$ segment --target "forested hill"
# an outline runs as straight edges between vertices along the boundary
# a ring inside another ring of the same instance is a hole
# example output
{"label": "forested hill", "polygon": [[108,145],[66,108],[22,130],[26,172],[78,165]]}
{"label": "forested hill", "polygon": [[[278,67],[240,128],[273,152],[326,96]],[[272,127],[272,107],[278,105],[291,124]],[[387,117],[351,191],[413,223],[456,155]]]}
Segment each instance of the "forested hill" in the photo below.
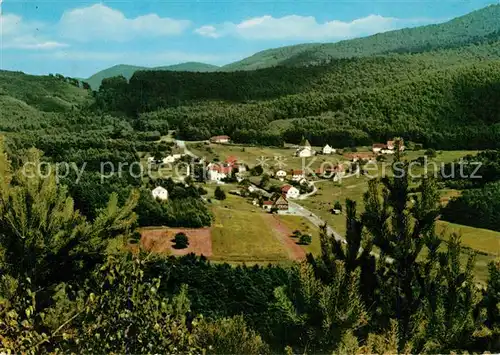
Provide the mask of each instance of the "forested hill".
{"label": "forested hill", "polygon": [[208,72],[217,70],[219,67],[214,65],[196,62],[188,62],[167,66],[163,66],[151,68],[145,67],[121,64],[103,70],[84,80],[86,82],[90,85],[93,90],[98,90],[103,79],[121,75],[128,79],[130,79],[135,72],[141,70],[158,70],[177,71],[200,72]]}
{"label": "forested hill", "polygon": [[334,58],[363,57],[394,52],[405,53],[410,53],[426,51],[443,48],[450,48],[481,40],[500,30],[500,5],[492,5],[445,23],[392,31],[357,39],[343,41],[335,43],[311,44],[305,44],[266,50],[237,62],[225,66],[221,69],[227,71],[240,70],[249,70],[280,65],[304,65],[313,64]]}
{"label": "forested hill", "polygon": [[[437,148],[447,149],[470,148],[480,149],[498,147],[500,140],[500,112],[497,104],[500,100],[500,42],[493,41],[456,48],[412,54],[394,54],[365,58],[337,59],[327,64],[300,68],[280,67],[251,71],[200,73],[139,71],[128,82],[123,78],[106,79],[96,97],[96,103],[99,108],[110,112],[124,110],[131,117],[139,117],[141,127],[154,127],[166,124],[172,128],[178,128],[178,133],[185,139],[205,139],[216,134],[230,134],[235,141],[264,144],[280,144],[284,141],[295,142],[305,135],[315,144],[329,143],[339,147],[370,144],[396,135]],[[276,120],[281,120],[283,130],[271,130]]]}
{"label": "forested hill", "polygon": [[19,72],[0,71],[0,98],[2,115],[11,118],[11,113],[22,116],[24,114],[33,115],[36,111],[55,112],[64,112],[80,106],[86,106],[92,98],[89,91],[82,89],[77,79],[67,78],[60,75],[40,76],[29,75]]}

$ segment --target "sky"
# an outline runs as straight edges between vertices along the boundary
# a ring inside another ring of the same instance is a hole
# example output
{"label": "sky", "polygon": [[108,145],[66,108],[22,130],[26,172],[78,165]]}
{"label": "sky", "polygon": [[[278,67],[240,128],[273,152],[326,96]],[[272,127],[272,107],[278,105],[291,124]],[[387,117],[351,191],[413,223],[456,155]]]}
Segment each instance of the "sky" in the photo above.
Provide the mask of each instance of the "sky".
{"label": "sky", "polygon": [[499,1],[483,0],[394,0],[390,1],[370,0],[211,0],[121,0],[97,2],[93,1],[51,0],[0,0],[0,68],[35,74],[61,73],[66,76],[85,78],[101,70],[117,64],[128,64],[152,67],[194,61],[223,65],[242,59],[264,49],[309,42],[333,42],[401,28],[444,22],[455,17],[460,16]]}

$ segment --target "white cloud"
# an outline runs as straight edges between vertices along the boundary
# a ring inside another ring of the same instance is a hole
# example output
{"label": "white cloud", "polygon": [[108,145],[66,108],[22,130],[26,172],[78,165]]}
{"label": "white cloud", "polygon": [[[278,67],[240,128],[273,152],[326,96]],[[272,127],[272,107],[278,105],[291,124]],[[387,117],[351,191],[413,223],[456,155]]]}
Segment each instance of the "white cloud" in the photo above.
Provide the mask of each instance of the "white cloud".
{"label": "white cloud", "polygon": [[88,7],[75,9],[65,12],[62,17],[58,26],[60,35],[64,38],[84,42],[99,40],[107,40],[123,42],[137,38],[144,37],[178,35],[184,32],[190,25],[190,21],[167,18],[162,18],[155,14],[149,14],[131,19],[127,18],[122,12],[108,7],[102,4],[96,4]]}
{"label": "white cloud", "polygon": [[217,31],[216,27],[210,25],[206,25],[196,29],[195,32],[201,35],[206,37],[217,38],[222,36],[222,34]]}
{"label": "white cloud", "polygon": [[429,19],[413,19],[407,20],[377,15],[371,15],[348,22],[333,20],[322,23],[318,23],[314,17],[310,16],[289,15],[279,18],[275,18],[269,15],[257,17],[246,20],[239,23],[226,22],[218,25],[205,25],[195,30],[196,33],[205,37],[216,38],[227,36],[232,36],[250,40],[337,40],[362,36],[419,24],[437,22]]}
{"label": "white cloud", "polygon": [[30,21],[25,21],[22,17],[12,14],[0,14],[0,32],[2,49],[15,49],[38,50],[48,50],[56,48],[66,47],[67,44],[48,39],[46,36],[41,33],[45,26],[45,23]]}

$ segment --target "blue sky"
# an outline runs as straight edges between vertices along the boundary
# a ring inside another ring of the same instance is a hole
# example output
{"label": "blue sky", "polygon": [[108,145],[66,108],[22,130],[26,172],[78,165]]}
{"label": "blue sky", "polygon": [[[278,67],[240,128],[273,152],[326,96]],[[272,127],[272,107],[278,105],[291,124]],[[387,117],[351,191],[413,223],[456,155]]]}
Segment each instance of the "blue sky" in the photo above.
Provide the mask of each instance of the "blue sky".
{"label": "blue sky", "polygon": [[87,77],[100,70],[116,64],[130,64],[148,66],[168,65],[188,61],[199,61],[219,65],[226,64],[243,58],[263,49],[308,42],[332,42],[400,28],[442,22],[497,2],[484,0],[412,1],[342,0],[319,1],[293,0],[265,1],[259,0],[222,0],[218,1],[192,0],[81,1],[59,0],[0,0],[2,11],[0,19],[1,50],[0,67],[6,70],[18,70],[35,74],[59,73],[75,77]]}

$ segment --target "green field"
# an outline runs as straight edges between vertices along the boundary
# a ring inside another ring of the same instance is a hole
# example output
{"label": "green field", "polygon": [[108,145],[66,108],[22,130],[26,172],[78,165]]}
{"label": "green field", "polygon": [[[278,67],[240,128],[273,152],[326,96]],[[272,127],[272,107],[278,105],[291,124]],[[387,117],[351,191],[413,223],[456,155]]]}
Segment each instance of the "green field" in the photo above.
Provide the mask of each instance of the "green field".
{"label": "green field", "polygon": [[[288,259],[286,251],[281,243],[276,240],[270,227],[265,225],[262,219],[262,210],[252,205],[247,199],[227,194],[227,199],[223,201],[211,199],[216,220],[213,230],[214,259],[218,260],[255,262],[264,261],[281,262]],[[308,199],[297,202],[316,214],[339,233],[345,236],[346,228],[344,215],[333,215],[330,211],[337,200],[344,204],[346,199],[356,200],[359,214],[364,211],[363,196],[367,189],[368,176],[354,176],[343,179],[341,183],[326,180],[316,181],[317,193]],[[479,252],[476,258],[476,274],[479,280],[486,280],[488,263],[500,255],[500,233],[492,231],[438,221],[436,230],[446,240],[452,232],[460,234],[463,246]],[[268,157],[285,156],[292,167],[300,167],[301,158],[292,157],[294,149],[229,145],[223,145],[199,143],[190,143],[189,147],[194,153],[222,160],[230,156],[234,156],[250,165],[262,156]],[[289,229],[311,234],[313,238],[311,245],[303,246],[304,250],[317,255],[321,252],[318,229],[304,218],[295,216],[279,216],[282,223]],[[453,161],[469,154],[477,154],[477,151],[442,151],[432,160],[439,164]],[[460,194],[457,190],[448,189],[440,191],[442,203],[446,203],[451,198]],[[403,157],[410,161],[424,155],[425,151],[407,151]],[[227,192],[238,187],[230,184],[222,187]],[[208,185],[209,197],[213,197],[214,185]],[[324,159],[330,157],[318,156],[316,166]],[[368,147],[360,147],[359,152],[368,151]],[[377,166],[380,172],[382,164],[378,162]],[[259,177],[254,177],[254,183],[258,183]],[[389,157],[387,164],[393,159]],[[463,261],[468,258],[464,254]],[[273,183],[283,184],[274,180]]]}
{"label": "green field", "polygon": [[[259,207],[252,205],[250,199],[229,194],[229,191],[238,187],[230,184],[221,186],[226,193],[226,199],[222,201],[214,200],[213,193],[215,186],[209,184],[205,188],[208,193],[206,197],[210,202],[215,219],[212,228],[212,242],[213,260],[218,261],[256,263],[282,263],[291,261],[286,245],[281,244],[267,218],[268,214]],[[317,229],[302,217],[288,216],[279,216],[280,220],[292,231],[296,229],[313,234],[313,243],[309,246],[303,246],[306,252],[316,253],[319,249],[319,239]]]}

